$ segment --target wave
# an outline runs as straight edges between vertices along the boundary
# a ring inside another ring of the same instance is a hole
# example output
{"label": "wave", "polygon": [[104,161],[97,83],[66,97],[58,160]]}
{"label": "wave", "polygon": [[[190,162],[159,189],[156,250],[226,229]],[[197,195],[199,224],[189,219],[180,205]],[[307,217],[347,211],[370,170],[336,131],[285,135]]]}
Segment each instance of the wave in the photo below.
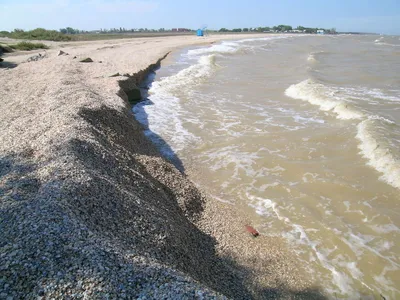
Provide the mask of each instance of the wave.
{"label": "wave", "polygon": [[[338,91],[343,95],[344,90],[340,88],[334,89],[308,79],[297,84],[291,85],[284,93],[291,98],[303,100],[318,106],[323,111],[331,111],[335,113],[339,119],[354,120],[358,120],[362,121],[357,125],[357,133],[356,137],[360,142],[359,147],[361,155],[368,160],[368,164],[383,174],[380,179],[396,188],[400,188],[400,158],[397,154],[397,150],[400,145],[394,145],[396,139],[387,136],[390,134],[396,134],[399,130],[394,128],[397,123],[381,116],[367,114],[359,111],[346,102],[344,96],[338,97]],[[385,95],[380,91],[374,90],[370,91],[364,91],[364,95],[372,96],[393,101],[394,97]],[[354,91],[350,88],[349,97],[354,96]]]}
{"label": "wave", "polygon": [[318,51],[316,52],[312,52],[308,55],[307,60],[310,62],[318,62],[318,58],[317,60],[316,56],[324,54],[326,54],[326,52],[324,51]]}
{"label": "wave", "polygon": [[358,124],[357,129],[357,134],[356,136],[361,142],[359,146],[361,153],[369,162],[368,164],[383,174],[380,179],[395,187],[400,189],[400,159],[394,155],[390,149],[391,148],[383,139],[376,136],[376,127],[386,125],[381,123],[386,123],[389,125],[395,126],[392,121],[378,117],[371,117]]}
{"label": "wave", "polygon": [[219,53],[224,54],[235,53],[239,51],[241,46],[237,43],[233,42],[224,42],[221,44],[217,44],[210,47],[195,49],[189,50],[187,53],[188,56],[196,56],[208,54],[217,54]]}
{"label": "wave", "polygon": [[272,37],[242,39],[234,41],[225,41],[220,44],[215,44],[209,47],[202,48],[189,50],[187,53],[187,56],[192,57],[208,54],[232,54],[240,52],[246,49],[254,49],[254,46],[248,45],[244,45],[249,42],[268,41],[282,39],[286,39],[292,36],[271,36]]}
{"label": "wave", "polygon": [[[163,78],[159,81],[154,82],[149,90],[149,100],[140,103],[133,107],[133,111],[137,120],[145,127],[145,133],[160,149],[163,154],[168,158],[173,159],[176,152],[183,150],[189,142],[198,142],[199,138],[187,130],[183,125],[181,116],[183,110],[179,96],[183,94],[191,94],[194,86],[200,84],[210,77],[216,68],[215,59],[215,55],[206,55],[199,58],[196,64],[190,66],[171,76]],[[168,140],[169,145],[164,140]]]}
{"label": "wave", "polygon": [[293,36],[288,35],[290,36],[275,36],[260,38],[251,38],[239,40],[236,42],[241,43],[257,41],[265,41],[281,39],[285,39],[293,37]]}
{"label": "wave", "polygon": [[400,45],[387,43],[385,42],[375,42],[376,45],[387,46],[396,47],[400,47]]}
{"label": "wave", "polygon": [[214,71],[218,67],[215,62],[215,55],[205,55],[207,56],[202,56],[198,59],[197,64],[192,65],[189,67],[182,70],[176,74],[171,76],[162,78],[161,80],[153,83],[149,91],[150,94],[163,93],[163,94],[167,93],[170,95],[172,94],[185,92],[190,93],[193,86],[198,85],[211,76]]}
{"label": "wave", "polygon": [[351,119],[360,119],[363,117],[363,113],[358,111],[351,107],[350,103],[346,103],[343,99],[340,99],[334,95],[334,91],[330,91],[327,87],[321,84],[315,82],[309,79],[308,79],[297,84],[291,85],[285,92],[286,95],[292,98],[301,100],[306,101],[314,105],[318,105],[322,111],[332,111],[337,114],[337,118],[346,120]]}
{"label": "wave", "polygon": [[309,55],[307,59],[309,62],[317,62],[316,57],[315,59],[314,53],[313,53],[309,54]]}
{"label": "wave", "polygon": [[377,100],[381,103],[384,101],[389,102],[400,102],[400,90],[388,90],[384,92],[383,90],[376,88],[371,89],[364,87],[352,87],[340,88],[339,86],[338,90],[345,93],[351,97],[349,98],[355,98],[359,101],[365,101],[373,103]]}
{"label": "wave", "polygon": [[387,46],[398,47],[400,46],[399,44],[395,44],[389,43],[385,41],[384,37],[379,37],[381,38],[377,39],[374,41],[375,45]]}
{"label": "wave", "polygon": [[181,115],[183,110],[177,97],[161,95],[157,95],[149,98],[151,99],[149,100],[141,102],[134,106],[132,110],[136,118],[144,127],[144,133],[153,143],[157,145],[163,155],[168,158],[174,163],[176,159],[176,153],[184,149],[189,142],[195,142],[199,141],[199,138],[185,128],[181,119]]}

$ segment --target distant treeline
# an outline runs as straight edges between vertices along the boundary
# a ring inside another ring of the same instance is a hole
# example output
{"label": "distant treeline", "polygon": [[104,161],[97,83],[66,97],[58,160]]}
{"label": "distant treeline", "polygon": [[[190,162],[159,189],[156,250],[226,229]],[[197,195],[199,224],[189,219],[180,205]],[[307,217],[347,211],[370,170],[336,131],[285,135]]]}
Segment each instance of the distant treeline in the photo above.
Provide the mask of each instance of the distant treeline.
{"label": "distant treeline", "polygon": [[11,32],[7,31],[0,31],[0,37],[7,37],[15,39],[39,40],[62,41],[76,40],[75,36],[79,34],[80,35],[111,34],[141,33],[150,33],[187,32],[194,31],[194,30],[183,28],[178,28],[168,29],[162,28],[158,29],[136,28],[135,29],[117,28],[104,29],[89,31],[71,28],[72,27],[65,27],[67,28],[62,28],[58,31],[54,30],[47,30],[43,28],[38,28],[33,30],[27,31],[20,29],[15,29]]}
{"label": "distant treeline", "polygon": [[236,28],[232,29],[222,28],[217,31],[222,32],[280,32],[280,33],[284,32],[311,33],[317,33],[318,30],[324,30],[324,33],[331,34],[335,34],[337,33],[335,28],[328,29],[320,28],[313,28],[301,26],[296,27],[298,28],[293,28],[292,26],[288,25],[277,25],[279,26],[267,27],[269,26],[265,27],[243,28]]}
{"label": "distant treeline", "polygon": [[96,33],[100,34],[119,33],[126,33],[141,32],[145,33],[156,32],[183,32],[194,31],[194,30],[183,28],[175,28],[169,29],[161,28],[157,29],[139,28],[133,28],[129,29],[121,27],[119,28],[102,29],[98,30],[88,31],[76,29],[69,27],[65,28],[61,28],[59,31],[64,34],[92,34]]}
{"label": "distant treeline", "polygon": [[[20,29],[15,29],[11,32],[5,31],[0,31],[0,37],[7,37],[16,39],[39,40],[64,41],[73,40],[78,40],[74,36],[78,35],[82,36],[104,34],[117,34],[140,33],[163,33],[190,32],[195,30],[184,28],[175,28],[169,29],[161,28],[157,29],[139,28],[126,29],[122,27],[118,28],[103,29],[90,31],[76,29],[69,27],[62,28],[58,31],[54,30],[47,30],[43,28],[38,28],[33,30],[27,31]],[[242,28],[236,28],[232,29],[222,28],[218,30],[207,30],[211,32],[277,32],[281,33],[284,32],[307,33],[317,33],[317,30],[324,30],[324,33],[331,34],[335,34],[336,32],[335,28],[330,29],[316,28],[312,28],[300,26],[294,29],[288,25],[278,25],[280,26],[266,27]]]}

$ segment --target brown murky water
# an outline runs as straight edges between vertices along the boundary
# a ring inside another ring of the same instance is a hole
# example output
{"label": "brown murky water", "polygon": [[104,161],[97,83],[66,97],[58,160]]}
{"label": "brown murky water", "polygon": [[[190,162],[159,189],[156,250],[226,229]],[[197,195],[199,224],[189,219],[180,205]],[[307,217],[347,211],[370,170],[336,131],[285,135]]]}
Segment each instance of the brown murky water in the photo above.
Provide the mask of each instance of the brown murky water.
{"label": "brown murky water", "polygon": [[285,36],[225,42],[212,46],[185,50],[175,55],[176,63],[159,70],[151,87],[149,100],[134,107],[135,116],[148,128],[146,132],[172,160],[180,159],[185,167],[195,169],[198,175],[194,180],[218,200],[229,202],[253,213],[255,226],[264,234],[284,237],[308,268],[309,273],[331,297],[346,298],[379,298],[381,293],[387,299],[400,299],[400,57],[400,39],[394,36]]}

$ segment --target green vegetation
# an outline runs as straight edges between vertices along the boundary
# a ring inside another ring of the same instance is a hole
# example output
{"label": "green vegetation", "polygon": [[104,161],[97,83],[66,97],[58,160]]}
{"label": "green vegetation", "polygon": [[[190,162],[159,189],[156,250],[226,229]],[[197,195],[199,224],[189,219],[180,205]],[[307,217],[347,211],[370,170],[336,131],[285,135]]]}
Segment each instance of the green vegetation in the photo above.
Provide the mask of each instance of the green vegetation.
{"label": "green vegetation", "polygon": [[70,27],[62,28],[58,31],[39,28],[33,30],[27,31],[20,29],[15,29],[11,32],[5,31],[0,31],[0,37],[6,37],[15,39],[38,40],[65,41],[78,41],[95,40],[116,39],[138,37],[167,36],[170,35],[187,35],[192,34],[191,29],[184,29],[180,28],[168,29],[163,28],[157,29],[138,28],[134,29],[118,28],[104,29],[89,31],[81,30]]}
{"label": "green vegetation", "polygon": [[281,32],[287,32],[293,30],[292,26],[288,25],[277,25],[279,26],[275,26],[272,28],[274,31]]}
{"label": "green vegetation", "polygon": [[59,33],[66,34],[73,34],[86,33],[82,30],[76,29],[69,27],[65,28],[61,28],[59,31],[61,32]]}
{"label": "green vegetation", "polygon": [[17,50],[24,50],[28,51],[38,49],[46,49],[50,48],[46,45],[42,43],[41,43],[22,42],[19,43],[14,45],[10,45],[9,44],[10,48]]}
{"label": "green vegetation", "polygon": [[[104,29],[89,31],[81,30],[70,27],[62,28],[58,31],[54,30],[48,30],[41,28],[37,28],[33,30],[27,31],[20,29],[15,29],[11,32],[5,31],[0,31],[0,37],[6,37],[15,39],[36,40],[65,41],[80,41],[97,40],[116,39],[138,37],[167,36],[172,35],[189,35],[193,34],[193,30],[184,28],[175,28],[169,29],[161,28],[157,29],[139,28],[126,29],[121,27],[117,28]],[[289,25],[279,25],[271,27],[237,28],[231,29],[223,28],[216,30],[207,30],[210,32],[231,32],[235,33],[260,32],[291,33],[317,33],[317,30],[324,30],[324,33],[329,34],[336,34],[335,28],[330,29],[316,28],[312,28],[300,26],[294,29]],[[43,44],[20,44],[14,45],[14,49],[29,50],[47,47]]]}
{"label": "green vegetation", "polygon": [[260,27],[256,28],[257,29],[252,31],[263,32],[268,32],[272,30],[271,28],[267,26],[268,27]]}
{"label": "green vegetation", "polygon": [[39,40],[62,41],[66,41],[71,40],[71,37],[67,35],[54,30],[47,30],[42,28],[38,28],[33,30],[27,31],[25,31],[21,29],[15,29],[14,31],[10,32],[4,31],[0,31],[0,37],[7,37],[16,39]]}

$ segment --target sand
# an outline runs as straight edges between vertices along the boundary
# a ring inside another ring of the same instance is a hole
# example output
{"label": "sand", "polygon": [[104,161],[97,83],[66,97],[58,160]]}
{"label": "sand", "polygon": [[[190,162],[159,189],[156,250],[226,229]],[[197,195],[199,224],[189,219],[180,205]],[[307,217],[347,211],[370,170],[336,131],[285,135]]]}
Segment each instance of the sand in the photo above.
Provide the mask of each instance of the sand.
{"label": "sand", "polygon": [[[244,214],[225,204],[213,201],[192,184],[188,176],[179,172],[176,168],[162,157],[152,143],[144,137],[141,127],[133,116],[126,92],[136,87],[152,67],[170,52],[189,45],[207,44],[226,39],[238,39],[236,35],[218,35],[201,38],[193,36],[142,38],[106,41],[65,43],[50,43],[50,50],[15,54],[3,57],[10,68],[0,68],[0,269],[0,299],[66,298],[87,299],[145,298],[164,299],[220,298],[249,299],[281,298],[288,299],[323,299],[324,297],[307,277],[303,267],[280,238],[263,236],[254,238],[243,229],[250,221]],[[30,63],[26,60],[38,53],[42,54]],[[92,63],[80,63],[80,59],[92,58]],[[69,54],[57,56],[59,49]]]}

